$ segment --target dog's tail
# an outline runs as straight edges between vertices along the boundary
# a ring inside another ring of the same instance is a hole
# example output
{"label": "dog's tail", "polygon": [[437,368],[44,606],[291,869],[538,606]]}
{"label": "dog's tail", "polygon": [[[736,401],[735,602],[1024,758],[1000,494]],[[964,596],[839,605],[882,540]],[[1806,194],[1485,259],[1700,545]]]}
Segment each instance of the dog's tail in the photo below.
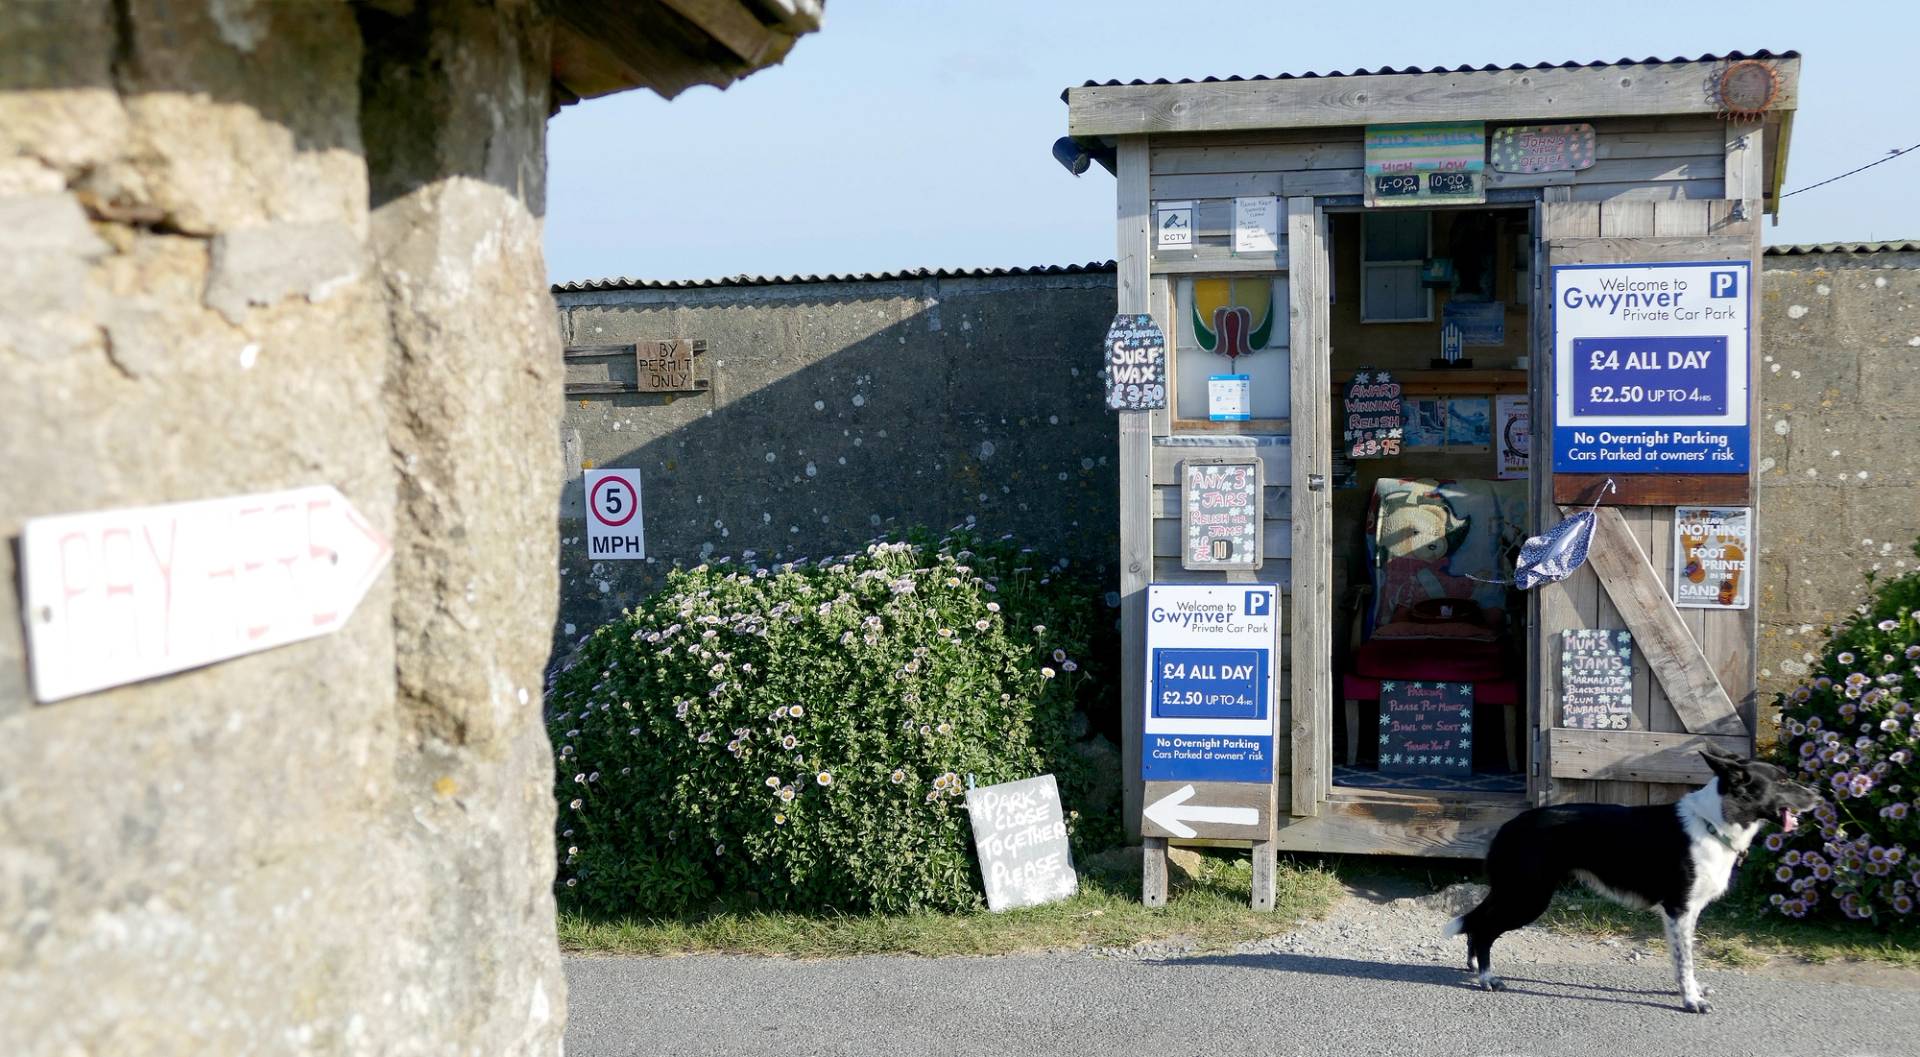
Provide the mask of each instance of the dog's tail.
{"label": "dog's tail", "polygon": [[1460,935],[1465,931],[1467,914],[1455,917],[1443,928],[1443,937],[1455,937]]}

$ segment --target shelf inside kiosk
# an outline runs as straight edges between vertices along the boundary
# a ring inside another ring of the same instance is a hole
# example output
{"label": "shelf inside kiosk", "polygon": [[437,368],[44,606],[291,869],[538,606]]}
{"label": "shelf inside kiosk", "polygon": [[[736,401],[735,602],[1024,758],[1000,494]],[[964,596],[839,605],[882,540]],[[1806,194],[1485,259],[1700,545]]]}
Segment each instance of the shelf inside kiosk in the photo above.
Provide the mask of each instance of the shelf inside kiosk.
{"label": "shelf inside kiosk", "polygon": [[[1525,794],[1526,751],[1523,710],[1527,673],[1524,597],[1507,586],[1515,552],[1529,533],[1523,414],[1527,403],[1531,247],[1527,210],[1479,208],[1470,210],[1377,210],[1332,214],[1331,391],[1333,460],[1333,710],[1334,786],[1500,798]],[[1399,436],[1360,455],[1347,430],[1349,407],[1378,411],[1397,386]],[[1453,364],[1449,366],[1442,337],[1454,339]]]}

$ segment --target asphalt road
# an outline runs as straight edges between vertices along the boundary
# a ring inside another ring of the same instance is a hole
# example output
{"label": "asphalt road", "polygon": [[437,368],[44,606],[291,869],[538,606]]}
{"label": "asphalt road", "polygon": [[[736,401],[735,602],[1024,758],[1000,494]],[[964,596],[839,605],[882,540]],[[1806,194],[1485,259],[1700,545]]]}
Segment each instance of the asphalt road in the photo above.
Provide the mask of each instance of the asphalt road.
{"label": "asphalt road", "polygon": [[568,1057],[627,1055],[1042,1055],[1372,1055],[1570,1055],[1600,1057],[1755,1055],[1920,1054],[1920,997],[1915,992],[1712,968],[1700,972],[1716,1010],[1705,1016],[1680,1012],[1665,958],[1632,965],[1507,965],[1509,991],[1492,994],[1469,988],[1462,968],[1306,954],[1265,953],[1144,960],[1079,954],[963,959],[877,957],[811,962],[739,957],[569,958]]}

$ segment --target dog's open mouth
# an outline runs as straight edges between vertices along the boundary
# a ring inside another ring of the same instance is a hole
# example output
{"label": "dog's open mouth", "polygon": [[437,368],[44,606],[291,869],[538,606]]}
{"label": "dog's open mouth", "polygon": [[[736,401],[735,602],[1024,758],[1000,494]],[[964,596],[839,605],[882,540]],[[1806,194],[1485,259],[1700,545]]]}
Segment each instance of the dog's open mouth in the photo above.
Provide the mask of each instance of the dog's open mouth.
{"label": "dog's open mouth", "polygon": [[1797,828],[1797,814],[1793,811],[1789,809],[1783,809],[1782,816],[1782,826],[1783,832],[1791,833]]}

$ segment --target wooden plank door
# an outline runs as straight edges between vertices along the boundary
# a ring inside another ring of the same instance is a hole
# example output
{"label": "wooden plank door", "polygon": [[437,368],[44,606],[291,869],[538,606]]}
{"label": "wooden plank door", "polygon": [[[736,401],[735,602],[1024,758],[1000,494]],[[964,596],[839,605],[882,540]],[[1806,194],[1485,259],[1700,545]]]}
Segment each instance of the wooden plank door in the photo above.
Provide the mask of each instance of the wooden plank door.
{"label": "wooden plank door", "polygon": [[[1741,754],[1751,750],[1752,654],[1730,649],[1755,622],[1755,610],[1720,612],[1678,609],[1670,602],[1673,506],[1637,504],[1599,506],[1588,563],[1565,581],[1539,587],[1533,605],[1532,672],[1536,767],[1528,789],[1537,803],[1592,800],[1631,804],[1669,801],[1705,779],[1697,750],[1708,745]],[[1556,502],[1551,460],[1554,371],[1552,268],[1559,265],[1677,261],[1748,260],[1755,283],[1760,275],[1753,225],[1724,201],[1548,201],[1541,205],[1539,228],[1545,267],[1538,274],[1535,367],[1535,473],[1531,491],[1537,533],[1588,504]],[[1569,628],[1623,628],[1634,634],[1634,729],[1623,731],[1574,730],[1560,726],[1560,633]],[[1714,482],[1680,475],[1672,479],[1681,495]],[[1756,317],[1750,321],[1751,349],[1759,349]],[[1749,293],[1757,317],[1758,292]]]}
{"label": "wooden plank door", "polygon": [[1291,423],[1292,605],[1290,724],[1291,742],[1291,812],[1296,816],[1317,815],[1331,788],[1333,700],[1332,692],[1331,515],[1330,281],[1326,216],[1308,196],[1288,200]]}

